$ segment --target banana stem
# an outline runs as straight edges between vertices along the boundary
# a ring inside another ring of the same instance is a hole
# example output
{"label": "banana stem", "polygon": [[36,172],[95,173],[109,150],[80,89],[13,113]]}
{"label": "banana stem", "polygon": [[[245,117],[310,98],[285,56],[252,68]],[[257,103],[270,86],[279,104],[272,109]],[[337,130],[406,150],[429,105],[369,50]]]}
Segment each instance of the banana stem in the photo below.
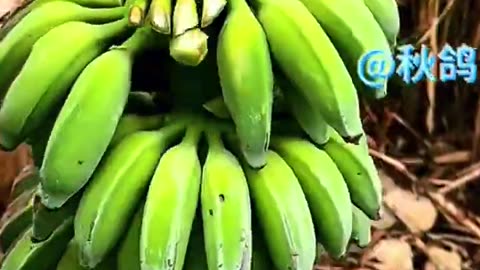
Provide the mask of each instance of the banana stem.
{"label": "banana stem", "polygon": [[219,150],[224,148],[224,145],[221,136],[221,132],[213,127],[211,129],[210,127],[206,133],[207,140],[209,148],[209,150]]}
{"label": "banana stem", "polygon": [[[182,144],[187,144],[185,145],[193,146],[196,148],[201,137],[204,131],[203,126],[202,124],[197,122],[198,123],[193,123],[187,127],[187,130],[185,135],[183,139],[182,140]],[[201,119],[200,122],[202,122]]]}
{"label": "banana stem", "polygon": [[137,53],[142,50],[152,45],[153,41],[153,34],[150,29],[149,27],[143,27],[138,29],[128,38],[128,39],[119,46],[115,48],[118,48],[125,49],[132,53],[132,55]]}

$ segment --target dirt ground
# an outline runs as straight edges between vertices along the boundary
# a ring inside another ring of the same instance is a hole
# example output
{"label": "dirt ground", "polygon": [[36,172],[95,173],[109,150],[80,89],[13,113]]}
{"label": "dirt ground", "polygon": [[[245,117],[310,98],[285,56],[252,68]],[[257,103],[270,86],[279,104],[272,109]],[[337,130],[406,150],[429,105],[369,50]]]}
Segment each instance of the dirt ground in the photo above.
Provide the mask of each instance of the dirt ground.
{"label": "dirt ground", "polygon": [[[389,96],[382,101],[362,102],[365,129],[369,137],[370,152],[379,166],[384,186],[384,207],[383,218],[375,223],[371,245],[363,250],[353,247],[347,257],[339,261],[323,258],[316,269],[346,269],[408,270],[412,269],[431,270],[447,270],[480,269],[480,83],[468,85],[463,83],[444,83],[424,82],[409,87],[393,79],[390,86]],[[435,54],[446,44],[457,46],[463,43],[478,49],[480,42],[480,0],[403,0],[399,1],[402,28],[399,44],[427,45]],[[28,147],[24,146],[14,153],[0,153],[0,204],[5,203],[11,182],[23,167],[31,164]],[[0,18],[19,3],[7,0],[0,0]],[[480,60],[477,54],[477,65]]]}

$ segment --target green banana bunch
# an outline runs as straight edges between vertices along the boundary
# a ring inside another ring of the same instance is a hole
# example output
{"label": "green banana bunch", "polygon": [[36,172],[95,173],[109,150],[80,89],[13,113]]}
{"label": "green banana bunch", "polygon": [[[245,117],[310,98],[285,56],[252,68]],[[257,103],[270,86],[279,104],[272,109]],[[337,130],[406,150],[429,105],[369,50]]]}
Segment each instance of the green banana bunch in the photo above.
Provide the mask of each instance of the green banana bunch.
{"label": "green banana bunch", "polygon": [[142,223],[140,246],[140,253],[141,269],[162,269],[181,270],[183,266],[190,234],[197,206],[201,179],[201,165],[197,153],[198,144],[203,132],[200,127],[193,124],[188,129],[181,143],[166,151],[161,158],[153,176],[147,195]]}
{"label": "green banana bunch", "polygon": [[[0,41],[0,66],[2,66],[2,76],[0,76],[0,99],[3,97],[9,86],[17,75],[24,64],[30,53],[35,42],[50,30],[64,23],[71,21],[82,21],[92,23],[105,23],[119,19],[124,16],[125,7],[109,8],[88,8],[72,2],[66,1],[51,1],[35,8],[29,7],[29,11],[16,23]],[[53,61],[57,58],[61,59],[64,57],[56,55],[60,52],[65,50],[58,50],[55,56],[48,55],[48,61],[43,61],[42,64],[49,63],[49,68],[56,65]],[[65,41],[70,40],[79,41],[74,38],[78,35],[70,35],[77,32],[71,32],[69,36],[73,36],[69,38],[62,37]],[[76,46],[64,46],[62,42],[63,48],[72,48]],[[33,83],[38,86],[39,81],[34,79]],[[30,89],[25,89],[24,91],[31,93]],[[106,2],[111,2],[111,0],[106,0]]]}
{"label": "green banana bunch", "polygon": [[327,123],[337,130],[344,137],[355,139],[363,132],[359,109],[359,103],[355,88],[347,69],[336,49],[323,29],[317,22],[315,18],[301,2],[296,0],[254,0],[257,18],[262,25],[267,37],[271,53],[281,69],[287,77],[314,107],[318,108]]}
{"label": "green banana bunch", "polygon": [[75,230],[75,240],[79,247],[80,253],[80,262],[83,266],[92,268],[98,265],[112,250],[120,239],[129,224],[129,220],[133,215],[136,206],[145,194],[154,171],[163,153],[180,135],[185,128],[185,123],[179,123],[169,125],[156,131],[139,131],[128,136],[110,151],[106,153],[104,158],[89,182],[83,195],[76,213],[74,226]]}
{"label": "green banana bunch", "polygon": [[197,6],[195,0],[176,0],[175,3],[172,20],[173,20],[173,30],[172,35],[175,37],[181,35],[190,29],[193,29],[199,26],[199,20],[197,12]]}
{"label": "green banana bunch", "polygon": [[188,30],[182,34],[171,39],[169,47],[170,56],[174,59],[179,63],[188,66],[198,66],[205,58],[208,52],[208,36],[203,31],[198,28],[194,28]]}
{"label": "green banana bunch", "polygon": [[24,232],[22,236],[15,243],[11,248],[2,262],[1,261],[0,269],[5,270],[29,270],[33,269],[38,270],[49,270],[53,269],[61,258],[70,240],[73,236],[72,221],[72,217],[63,222],[61,226],[45,241],[38,243],[31,242],[31,236],[32,232],[31,228]]}
{"label": "green banana bunch", "polygon": [[396,45],[397,37],[399,33],[400,29],[400,17],[397,2],[396,0],[363,0],[364,3],[368,8],[371,12],[382,29],[387,39],[392,47]]}
{"label": "green banana bunch", "polygon": [[241,166],[236,157],[224,147],[220,134],[214,127],[207,132],[208,148],[207,158],[203,166],[201,190],[201,204],[206,254],[208,261],[208,269],[213,270],[218,269],[220,264],[224,270],[249,269],[252,252],[251,218],[250,199],[247,181]]}
{"label": "green banana bunch", "polygon": [[[378,98],[383,98],[387,93],[387,80],[382,78],[375,81],[376,86],[370,85],[366,85],[358,78],[357,71],[358,62],[365,54],[375,50],[379,50],[383,52],[382,57],[386,57],[390,52],[389,44],[382,30],[369,10],[362,1],[340,0],[331,1],[327,0],[300,0],[309,10],[315,17],[332,41],[346,65],[355,84],[358,90],[362,90],[368,92],[375,92],[374,95]],[[355,16],[347,16],[344,14],[355,14]],[[388,70],[389,66],[384,69]]]}
{"label": "green banana bunch", "polygon": [[[112,48],[95,59],[83,70],[74,84],[57,118],[47,145],[43,162],[40,170],[42,203],[49,208],[57,208],[61,206],[85,185],[100,161],[112,138],[127,101],[131,83],[131,72],[135,54],[151,44],[151,31],[147,28],[139,28],[130,38],[121,45]],[[81,132],[82,136],[77,136]]]}
{"label": "green banana bunch", "polygon": [[144,203],[142,202],[136,212],[124,238],[121,242],[117,254],[117,262],[118,270],[141,270],[140,265],[140,240],[142,219],[144,211]]}
{"label": "green banana bunch", "polygon": [[203,0],[202,3],[202,9],[201,20],[200,24],[202,28],[205,28],[212,24],[215,19],[221,14],[225,7],[228,1],[224,0]]}
{"label": "green banana bunch", "polygon": [[[77,21],[67,22],[53,29],[36,41],[27,60],[8,90],[0,110],[0,145],[6,149],[14,149],[34,131],[44,124],[54,108],[60,105],[72,84],[88,63],[100,54],[116,38],[127,30],[128,26],[124,19],[116,22],[100,25],[95,25]],[[49,67],[45,68],[47,62]]]}
{"label": "green banana bunch", "polygon": [[11,245],[15,242],[24,231],[31,226],[32,222],[33,196],[34,190],[26,190],[11,202],[7,207],[0,220],[0,245],[1,249],[5,251],[9,249]]}
{"label": "green banana bunch", "polygon": [[147,12],[146,20],[153,30],[161,34],[169,35],[172,30],[171,24],[172,8],[172,0],[151,0],[151,5],[150,3],[148,14]]}
{"label": "green banana bunch", "polygon": [[245,172],[247,176],[249,186],[258,221],[264,235],[270,256],[274,258],[273,262],[276,268],[280,270],[288,270],[292,269],[309,270],[313,268],[316,255],[316,240],[314,226],[308,204],[299,182],[294,173],[283,159],[276,153],[272,151],[267,151],[267,165],[259,170],[254,170],[245,166]]}
{"label": "green banana bunch", "polygon": [[355,206],[353,206],[353,213],[352,234],[351,238],[358,246],[362,248],[367,247],[371,240],[371,220],[359,209]]}
{"label": "green banana bunch", "polygon": [[325,151],[335,163],[342,174],[345,181],[348,186],[352,202],[366,214],[370,218],[374,220],[378,219],[382,200],[382,194],[381,181],[372,159],[365,148],[365,144],[356,145],[352,143],[345,142],[338,134],[331,130],[329,140],[324,146]]}
{"label": "green banana bunch", "polygon": [[228,14],[220,34],[217,49],[217,61],[219,72],[220,82],[225,103],[235,124],[241,145],[241,151],[249,165],[254,168],[260,168],[266,165],[266,152],[269,146],[273,100],[273,76],[269,48],[264,31],[246,2],[242,0],[230,0]]}
{"label": "green banana bunch", "polygon": [[34,195],[33,203],[32,236],[32,242],[40,242],[44,241],[52,235],[52,234],[65,220],[74,216],[78,206],[82,192],[77,193],[74,197],[70,198],[62,207],[55,209],[49,209],[41,203],[41,198],[38,192]]}
{"label": "green banana bunch", "polygon": [[277,151],[293,170],[299,181],[302,187],[311,210],[317,234],[317,239],[332,257],[338,258],[344,255],[352,232],[352,207],[349,190],[341,173],[327,153],[309,142],[300,138],[292,137],[279,137],[272,140],[273,149]]}
{"label": "green banana bunch", "polygon": [[140,131],[145,131],[157,129],[164,125],[167,117],[164,115],[146,115],[146,116],[134,114],[124,114],[120,119],[113,136],[110,142],[110,148],[117,144],[123,139],[133,133]]}
{"label": "green banana bunch", "polygon": [[315,107],[311,105],[310,101],[300,92],[285,78],[281,75],[276,76],[276,81],[279,85],[282,91],[282,93],[288,101],[291,113],[299,125],[312,141],[319,145],[321,145],[327,142],[329,137],[328,132],[328,126],[320,112]]}

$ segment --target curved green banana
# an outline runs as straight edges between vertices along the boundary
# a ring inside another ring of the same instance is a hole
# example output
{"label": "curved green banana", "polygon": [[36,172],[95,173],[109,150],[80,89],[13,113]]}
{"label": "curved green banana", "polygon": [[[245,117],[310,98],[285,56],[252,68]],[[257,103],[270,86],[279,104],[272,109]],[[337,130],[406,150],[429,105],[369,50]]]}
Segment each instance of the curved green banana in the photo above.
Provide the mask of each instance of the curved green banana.
{"label": "curved green banana", "polygon": [[7,207],[0,220],[0,246],[3,251],[8,250],[11,246],[19,237],[25,230],[31,226],[32,222],[33,197],[34,191],[32,190],[26,190],[11,202]]}
{"label": "curved green banana", "polygon": [[41,197],[37,192],[34,197],[33,209],[32,232],[32,242],[41,242],[50,237],[55,230],[67,219],[74,216],[78,206],[82,193],[78,193],[73,197],[68,200],[62,207],[55,209],[49,209],[41,203]]}
{"label": "curved green banana", "polygon": [[245,0],[228,0],[229,9],[227,17],[220,33],[217,48],[217,60],[220,82],[225,103],[235,124],[238,136],[240,140],[242,153],[250,166],[254,168],[260,168],[265,166],[266,158],[270,137],[273,100],[273,76],[269,48],[264,31]]}
{"label": "curved green banana", "polygon": [[93,175],[81,199],[75,218],[75,240],[80,250],[80,261],[83,266],[92,268],[98,265],[113,249],[124,233],[134,212],[136,206],[146,193],[149,183],[161,156],[181,134],[185,128],[185,124],[180,122],[165,127],[157,131],[139,131],[125,138],[115,147],[105,154],[104,158]]}
{"label": "curved green banana", "polygon": [[71,218],[64,221],[62,225],[45,241],[38,243],[33,243],[31,240],[31,229],[28,229],[16,243],[11,248],[6,255],[0,266],[0,269],[5,270],[49,270],[54,269],[56,265],[61,258],[69,242],[73,236],[72,222],[72,218]]}
{"label": "curved green banana", "polygon": [[142,202],[139,208],[135,214],[131,223],[124,238],[120,244],[117,255],[117,262],[118,270],[141,270],[140,263],[140,241],[141,227],[144,210],[144,203]]}
{"label": "curved green banana", "polygon": [[134,114],[125,114],[121,117],[117,126],[114,134],[110,142],[110,148],[118,143],[123,139],[129,135],[139,131],[146,131],[160,128],[161,126],[165,124],[166,116],[164,115],[148,115],[146,116]]}
{"label": "curved green banana", "polygon": [[[331,157],[342,174],[348,186],[352,202],[366,214],[370,218],[374,220],[378,219],[382,200],[382,190],[381,181],[374,163],[371,157],[365,149],[366,145],[365,139],[361,145],[356,145],[352,143],[346,143],[336,132],[332,131],[330,139],[323,147],[324,151]],[[367,137],[364,134],[363,138]]]}
{"label": "curved green banana", "polygon": [[[131,74],[135,54],[151,44],[151,32],[146,28],[139,28],[124,44],[114,47],[101,55],[93,61],[83,70],[73,86],[57,118],[47,145],[43,162],[40,170],[42,203],[49,208],[57,208],[61,206],[85,185],[99,163],[113,136],[117,125],[126,104],[131,84]],[[78,136],[79,132],[83,136]]]}
{"label": "curved green banana", "polygon": [[[53,29],[39,39],[35,44],[23,67],[11,85],[0,108],[0,145],[7,149],[13,149],[33,132],[44,124],[58,105],[63,101],[72,84],[88,63],[103,52],[110,44],[116,38],[129,28],[125,19],[111,23],[98,25],[75,21],[65,23]],[[45,63],[49,64],[48,68],[45,68]]]}
{"label": "curved green banana", "polygon": [[128,10],[128,14],[127,16],[131,25],[138,27],[144,24],[150,3],[150,1],[148,0],[134,0],[129,3]]}
{"label": "curved green banana", "polygon": [[328,132],[328,126],[320,112],[315,107],[311,105],[309,100],[304,97],[287,79],[281,75],[276,77],[276,81],[279,85],[286,100],[288,100],[288,104],[290,108],[291,113],[302,129],[312,141],[319,145],[321,145],[327,142],[329,137]]}
{"label": "curved green banana", "polygon": [[316,240],[314,226],[307,201],[300,185],[293,171],[281,157],[276,153],[272,151],[267,151],[267,165],[263,168],[259,170],[254,170],[247,167],[245,169],[252,198],[259,224],[263,232],[268,249],[273,262],[277,269],[282,270],[298,269],[299,270],[309,270],[313,268],[316,255]]}
{"label": "curved green banana", "polygon": [[[370,85],[366,85],[360,79],[357,74],[357,67],[360,59],[367,53],[374,51],[382,51],[382,61],[390,54],[390,48],[387,40],[380,27],[371,13],[362,1],[340,0],[331,1],[327,0],[300,0],[309,10],[315,17],[329,37],[345,63],[358,90],[366,92],[375,92],[376,98],[383,98],[387,93],[387,79],[381,78],[374,80],[376,86]],[[346,14],[355,14],[355,16],[346,16]],[[387,66],[384,70],[388,70],[392,67]],[[390,61],[384,61],[389,65]],[[366,93],[371,95],[373,93]]]}
{"label": "curved green banana", "polygon": [[307,141],[299,138],[291,137],[280,137],[272,140],[273,147],[285,160],[295,173],[302,187],[312,212],[318,239],[319,241],[332,257],[339,258],[345,254],[352,231],[352,207],[349,190],[339,170],[332,159],[328,156],[326,152]]}
{"label": "curved green banana", "polygon": [[387,39],[392,47],[396,45],[397,37],[399,33],[400,29],[400,18],[397,1],[395,0],[362,0],[371,12],[382,29]]}
{"label": "curved green banana", "polygon": [[351,238],[358,246],[362,248],[367,247],[371,240],[371,227],[372,221],[359,209],[355,206],[353,206],[353,219],[352,234]]}
{"label": "curved green banana", "polygon": [[197,207],[201,177],[201,166],[197,152],[198,145],[202,132],[200,128],[192,125],[187,130],[186,134],[181,143],[171,148],[162,156],[154,174],[147,195],[142,223],[140,246],[141,269],[158,270],[162,269],[181,270],[184,264],[185,256],[191,230]]}
{"label": "curved green banana", "polygon": [[273,57],[286,76],[307,99],[311,101],[312,106],[317,107],[324,117],[325,121],[345,137],[357,138],[362,132],[362,123],[361,123],[357,93],[349,73],[336,49],[325,32],[318,24],[315,18],[301,2],[296,0],[254,0],[257,12],[257,16],[265,31]]}
{"label": "curved green banana", "polygon": [[[30,53],[35,42],[50,30],[68,21],[83,21],[93,23],[103,23],[119,19],[123,17],[125,12],[125,7],[109,8],[88,8],[72,2],[66,1],[51,1],[34,8],[34,6],[29,6],[22,17],[0,41],[0,66],[2,66],[2,76],[0,76],[0,98],[2,98],[10,85],[24,64]],[[80,34],[75,32],[71,32],[67,35],[62,36],[66,40],[70,40]],[[56,58],[64,58],[57,55],[60,51],[54,56],[49,56],[48,62],[50,67],[57,65],[51,62]],[[34,85],[38,86],[39,81],[33,80]],[[63,48],[73,48],[70,46],[63,46]],[[30,89],[25,89],[25,91],[30,93]],[[30,5],[35,5],[36,1]],[[45,60],[41,63],[45,65]],[[64,37],[71,36],[67,38]]]}
{"label": "curved green banana", "polygon": [[251,211],[250,206],[250,199],[247,181],[242,168],[236,157],[224,147],[220,134],[213,128],[207,131],[208,149],[207,157],[203,166],[201,190],[201,204],[206,253],[208,261],[208,269],[213,270],[218,269],[220,264],[224,270],[249,269],[252,253]]}

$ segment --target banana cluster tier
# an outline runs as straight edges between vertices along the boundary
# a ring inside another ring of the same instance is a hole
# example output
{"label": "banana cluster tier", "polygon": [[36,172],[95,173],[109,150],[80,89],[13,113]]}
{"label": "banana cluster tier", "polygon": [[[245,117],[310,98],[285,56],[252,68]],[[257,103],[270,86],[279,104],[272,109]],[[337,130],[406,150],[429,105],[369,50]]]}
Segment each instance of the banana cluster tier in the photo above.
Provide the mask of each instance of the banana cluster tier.
{"label": "banana cluster tier", "polygon": [[35,0],[11,15],[0,30],[0,148],[9,152],[24,142],[31,146],[35,169],[20,176],[12,188],[10,203],[0,222],[0,248],[6,255],[0,259],[0,270],[249,270],[311,270],[322,252],[341,259],[352,244],[364,248],[370,241],[371,221],[378,219],[382,200],[382,189],[377,170],[370,155],[360,115],[359,98],[380,99],[387,95],[387,81],[374,78],[367,86],[357,74],[359,59],[369,52],[379,51],[389,55],[396,42],[399,26],[398,9],[394,0],[126,0]]}

